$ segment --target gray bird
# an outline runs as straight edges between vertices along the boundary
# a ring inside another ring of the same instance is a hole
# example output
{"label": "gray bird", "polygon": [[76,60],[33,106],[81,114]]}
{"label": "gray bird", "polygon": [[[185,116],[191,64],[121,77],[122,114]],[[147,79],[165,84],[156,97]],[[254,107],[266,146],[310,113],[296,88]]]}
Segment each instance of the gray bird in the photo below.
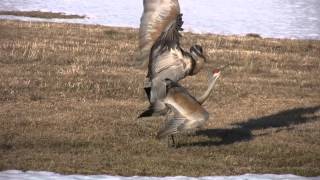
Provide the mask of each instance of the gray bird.
{"label": "gray bird", "polygon": [[140,20],[139,39],[139,54],[137,58],[141,64],[141,65],[146,66],[149,60],[149,56],[151,48],[161,34],[170,23],[175,20],[180,13],[180,8],[178,0],[143,0],[144,10]]}
{"label": "gray bird", "polygon": [[184,51],[180,46],[180,32],[182,29],[183,20],[182,22],[182,14],[179,14],[174,21],[173,20],[160,36],[154,44],[151,49],[149,60],[147,79],[145,86],[145,90],[149,100],[150,104],[149,110],[150,108],[149,114],[143,114],[139,116],[142,117],[156,115],[160,115],[164,113],[157,110],[163,109],[165,106],[160,100],[164,98],[166,94],[166,84],[165,79],[168,79],[172,81],[177,82],[187,76],[191,76],[197,74],[203,67],[206,61],[206,59],[203,54],[203,48],[199,45],[194,45],[190,48],[190,52]]}
{"label": "gray bird", "polygon": [[207,89],[203,95],[199,98],[195,98],[191,95],[190,95],[188,91],[176,82],[170,80],[166,80],[168,84],[167,87],[168,91],[166,96],[163,100],[169,110],[167,113],[172,113],[168,116],[168,120],[164,127],[158,132],[157,138],[161,139],[167,136],[171,136],[174,146],[175,144],[173,134],[183,131],[195,129],[201,127],[207,121],[209,117],[209,113],[201,105],[206,101],[213,89],[214,85],[216,81],[220,76],[220,70],[214,70],[209,79],[209,85]]}

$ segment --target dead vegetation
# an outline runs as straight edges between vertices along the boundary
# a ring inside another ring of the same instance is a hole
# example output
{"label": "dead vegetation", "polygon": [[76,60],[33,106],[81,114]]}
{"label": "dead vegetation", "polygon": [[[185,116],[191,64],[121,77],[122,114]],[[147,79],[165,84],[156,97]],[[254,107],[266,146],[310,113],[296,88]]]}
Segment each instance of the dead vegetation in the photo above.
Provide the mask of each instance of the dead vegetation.
{"label": "dead vegetation", "polygon": [[5,15],[20,16],[36,18],[53,19],[53,18],[66,19],[84,18],[85,18],[85,16],[75,15],[70,15],[63,13],[56,12],[52,12],[34,11],[0,11],[0,15]]}
{"label": "dead vegetation", "polygon": [[[202,44],[210,58],[208,68],[219,67],[232,62],[231,67],[224,72],[218,81],[214,92],[205,106],[211,115],[205,128],[191,134],[182,134],[177,137],[179,148],[167,148],[167,141],[159,141],[154,138],[163,120],[136,120],[137,116],[147,105],[143,90],[143,82],[146,71],[133,66],[137,44],[137,30],[124,28],[48,23],[36,23],[0,20],[0,169],[41,170],[69,173],[133,175],[149,175],[158,176],[177,175],[196,176],[219,175],[230,175],[248,173],[290,173],[306,176],[320,175],[320,41],[310,40],[289,40],[267,39],[248,37],[184,34],[182,46],[187,47],[195,43]],[[206,87],[206,72],[194,77],[190,77],[181,82],[194,94],[201,94]]]}

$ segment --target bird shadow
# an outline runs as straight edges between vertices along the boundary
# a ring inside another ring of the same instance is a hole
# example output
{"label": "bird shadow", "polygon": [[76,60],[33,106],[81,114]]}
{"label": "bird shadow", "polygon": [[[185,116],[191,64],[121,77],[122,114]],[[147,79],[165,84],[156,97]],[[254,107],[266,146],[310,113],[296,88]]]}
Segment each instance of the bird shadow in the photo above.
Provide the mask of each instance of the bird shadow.
{"label": "bird shadow", "polygon": [[267,135],[267,133],[260,135],[253,135],[252,132],[254,130],[266,129],[271,128],[278,128],[279,130],[284,127],[291,128],[290,125],[296,125],[306,123],[317,120],[320,120],[320,105],[316,106],[308,107],[302,107],[281,111],[277,113],[262,117],[258,118],[248,119],[247,121],[239,123],[234,123],[235,128],[227,129],[213,129],[199,130],[193,135],[198,136],[207,136],[210,140],[203,141],[190,143],[179,144],[179,147],[192,146],[212,146],[227,145],[243,141],[248,141],[253,139],[257,136]]}

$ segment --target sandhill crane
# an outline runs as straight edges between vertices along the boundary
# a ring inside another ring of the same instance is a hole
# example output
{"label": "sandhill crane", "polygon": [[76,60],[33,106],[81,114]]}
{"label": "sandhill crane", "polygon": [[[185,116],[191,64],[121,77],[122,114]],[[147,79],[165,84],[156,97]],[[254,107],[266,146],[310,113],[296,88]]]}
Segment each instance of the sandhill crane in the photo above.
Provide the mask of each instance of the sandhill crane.
{"label": "sandhill crane", "polygon": [[195,98],[191,95],[190,95],[188,91],[176,82],[170,80],[166,80],[167,84],[167,94],[163,101],[166,105],[171,111],[167,111],[172,114],[168,116],[168,120],[164,127],[158,133],[156,137],[160,139],[171,135],[174,144],[175,144],[173,134],[177,133],[181,131],[189,130],[201,127],[207,121],[209,117],[209,113],[201,105],[206,101],[213,89],[214,85],[216,81],[220,76],[220,70],[214,70],[212,74],[209,79],[209,85],[207,89],[203,95],[199,98]]}
{"label": "sandhill crane", "polygon": [[144,0],[143,2],[144,10],[140,21],[139,38],[139,49],[140,51],[137,59],[140,61],[142,66],[146,66],[148,62],[149,58],[150,51],[152,46],[159,37],[164,30],[180,13],[180,8],[178,0]]}
{"label": "sandhill crane", "polygon": [[162,112],[156,110],[162,109],[166,106],[157,99],[164,99],[166,92],[166,84],[165,79],[169,79],[172,81],[177,82],[182,79],[189,75],[195,75],[201,70],[205,63],[206,59],[203,54],[203,48],[199,45],[194,45],[190,48],[190,52],[184,51],[180,46],[180,36],[181,36],[179,32],[183,23],[182,19],[182,15],[180,13],[169,25],[162,33],[154,44],[151,49],[148,68],[147,81],[145,85],[145,90],[148,96],[150,103],[150,108],[149,114],[142,114],[140,117],[148,116],[153,115],[162,114]]}

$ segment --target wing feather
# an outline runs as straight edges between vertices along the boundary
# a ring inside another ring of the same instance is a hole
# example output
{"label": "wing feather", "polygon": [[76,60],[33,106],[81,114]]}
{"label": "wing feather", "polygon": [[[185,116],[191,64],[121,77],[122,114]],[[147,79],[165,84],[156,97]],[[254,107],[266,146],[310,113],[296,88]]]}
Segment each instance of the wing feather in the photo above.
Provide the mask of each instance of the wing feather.
{"label": "wing feather", "polygon": [[180,8],[178,0],[143,0],[143,4],[144,8],[143,13],[141,17],[139,33],[139,47],[140,53],[137,58],[140,60],[143,60],[143,62],[148,63],[150,51],[152,47],[161,34],[176,17],[180,12]]}
{"label": "wing feather", "polygon": [[152,52],[152,49],[157,48],[157,46],[160,46],[162,50],[162,48],[166,48],[170,49],[175,48],[179,45],[181,35],[179,31],[182,31],[183,20],[182,19],[182,14],[179,14],[176,18],[176,19],[172,21],[162,33],[153,46],[151,50]]}
{"label": "wing feather", "polygon": [[[152,66],[154,66],[154,62],[159,60],[162,58],[157,58],[169,50],[176,48],[176,49],[180,49],[179,44],[181,35],[179,31],[183,30],[182,27],[183,22],[182,19],[182,14],[179,14],[164,30],[152,46],[151,49],[149,56],[149,61],[147,78],[148,77],[152,76],[153,71],[152,70]],[[164,58],[166,57],[161,57]]]}
{"label": "wing feather", "polygon": [[168,121],[164,127],[158,132],[157,137],[159,139],[161,139],[169,135],[171,135],[177,133],[179,131],[179,127],[182,126],[187,119],[183,117],[178,117],[176,116],[172,118],[168,120]]}
{"label": "wing feather", "polygon": [[171,67],[178,66],[181,64],[181,61],[179,61],[179,57],[178,57],[174,54],[170,52],[166,53],[165,53],[156,58],[156,59],[153,63],[152,72],[154,73],[153,75],[157,74]]}

